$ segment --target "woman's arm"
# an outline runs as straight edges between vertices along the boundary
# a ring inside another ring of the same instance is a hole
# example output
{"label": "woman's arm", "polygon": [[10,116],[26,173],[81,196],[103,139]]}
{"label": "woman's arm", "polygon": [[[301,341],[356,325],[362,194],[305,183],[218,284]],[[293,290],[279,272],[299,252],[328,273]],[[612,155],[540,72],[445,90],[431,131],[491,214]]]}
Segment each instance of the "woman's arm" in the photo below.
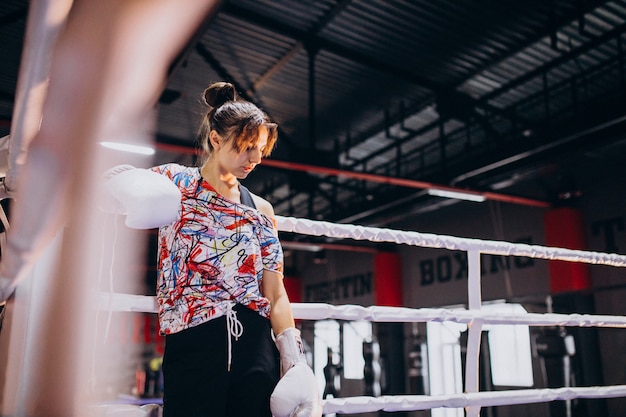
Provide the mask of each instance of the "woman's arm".
{"label": "woman's arm", "polygon": [[[295,327],[295,324],[288,296],[284,287],[282,274],[269,270],[264,270],[261,289],[262,295],[270,300],[271,308],[270,321],[275,335],[278,335],[288,328]],[[273,207],[268,201],[254,194],[251,194],[259,211],[271,219],[275,224]],[[274,228],[274,234],[278,236],[278,231]]]}
{"label": "woman's arm", "polygon": [[315,375],[307,363],[299,330],[295,326],[290,304],[286,291],[283,284],[282,276],[278,273],[266,270],[262,282],[262,293],[270,300],[272,308],[270,318],[271,325],[276,337],[276,346],[280,355],[281,378],[273,392],[270,398],[270,407],[273,415],[277,417],[303,416],[312,417],[321,417],[323,409]]}
{"label": "woman's arm", "polygon": [[[307,363],[301,338],[300,331],[296,328],[288,296],[284,286],[282,273],[264,269],[261,287],[261,292],[271,303],[270,321],[272,329],[276,337],[275,341],[277,349],[280,355],[280,379],[270,398],[270,407],[273,415],[277,417],[303,416],[312,417],[321,417],[323,409],[315,375]],[[260,211],[274,219],[273,207],[268,202],[257,205]]]}
{"label": "woman's arm", "polygon": [[264,270],[261,288],[263,296],[269,300],[271,305],[270,322],[275,335],[278,335],[288,328],[295,327],[295,324],[288,296],[283,283],[282,275],[274,271]]}

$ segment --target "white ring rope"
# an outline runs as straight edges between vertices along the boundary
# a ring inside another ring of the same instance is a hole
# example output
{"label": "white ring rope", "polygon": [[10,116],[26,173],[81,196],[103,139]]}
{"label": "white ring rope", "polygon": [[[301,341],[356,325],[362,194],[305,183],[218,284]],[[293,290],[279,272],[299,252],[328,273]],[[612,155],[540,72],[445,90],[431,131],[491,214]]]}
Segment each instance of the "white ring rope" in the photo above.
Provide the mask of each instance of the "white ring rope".
{"label": "white ring rope", "polygon": [[[525,324],[533,326],[550,326],[607,327],[626,328],[626,317],[579,314],[542,314],[532,313],[520,314],[492,313],[482,310],[458,310],[425,308],[415,309],[400,307],[345,305],[338,306],[320,303],[291,303],[294,318],[309,320],[337,319],[342,320],[366,320],[374,322],[442,322],[447,321],[466,324],[474,323],[478,320],[482,324]],[[444,407],[448,408],[471,407],[473,412],[478,412],[481,407],[536,403],[579,398],[605,398],[626,397],[626,384],[617,386],[495,391],[430,396],[417,395],[369,397],[363,396],[322,400],[325,414],[337,413],[352,414],[379,411],[413,411]],[[115,311],[147,312],[156,313],[158,308],[154,297],[126,294],[104,294],[100,295],[100,308],[111,308]]]}
{"label": "white ring rope", "polygon": [[[505,325],[601,327],[626,328],[626,317],[618,316],[579,314],[531,313],[516,314],[496,313],[481,309],[480,254],[526,257],[626,267],[626,255],[621,255],[497,241],[462,238],[450,236],[325,222],[277,216],[277,222],[279,231],[337,238],[347,238],[453,250],[468,251],[468,310],[456,310],[437,308],[417,308],[347,305],[334,305],[319,303],[292,303],[293,314],[295,319],[315,320],[334,319],[355,321],[364,320],[375,322],[453,322],[465,324],[475,333],[475,337],[469,338],[467,349],[474,357],[468,357],[466,365],[466,392],[461,394],[435,395],[404,395],[396,396],[336,398],[323,400],[325,414],[338,413],[350,414],[380,411],[415,411],[442,407],[449,408],[466,408],[467,417],[477,417],[481,407],[535,403],[580,398],[603,398],[626,397],[626,385],[599,387],[573,387],[478,392],[478,357],[480,338],[479,334],[483,325]],[[98,308],[116,311],[147,312],[156,313],[158,308],[155,297],[125,294],[110,294],[100,293]]]}
{"label": "white ring rope", "polygon": [[279,231],[292,232],[309,235],[339,238],[350,238],[356,240],[366,240],[374,242],[384,242],[434,248],[443,248],[451,250],[476,251],[487,254],[511,256],[519,256],[544,259],[599,264],[621,267],[626,267],[626,255],[613,254],[542,246],[508,242],[465,238],[408,231],[400,231],[391,229],[370,227],[346,224],[336,224],[328,222],[288,217],[276,216]]}
{"label": "white ring rope", "polygon": [[626,384],[608,387],[589,387],[513,390],[430,396],[422,395],[401,395],[374,397],[360,396],[356,397],[329,399],[324,400],[324,413],[343,413],[350,414],[381,411],[395,412],[402,411],[413,411],[437,408],[451,408],[512,405],[546,402],[557,400],[569,400],[577,398],[595,399],[600,398],[613,398],[626,396]]}
{"label": "white ring rope", "polygon": [[[626,328],[626,317],[620,316],[577,314],[538,313],[510,314],[500,312],[496,313],[485,310],[456,310],[436,308],[416,308],[375,306],[365,307],[358,305],[333,305],[321,303],[291,303],[294,318],[306,320],[319,320],[332,319],[353,321],[362,320],[377,322],[450,322],[468,324],[477,319],[483,320],[484,324],[503,325],[558,326],[579,327],[599,327]],[[99,304],[100,308],[120,312],[139,312],[156,313],[158,309],[155,297],[138,295],[114,293],[116,294],[101,293]]]}

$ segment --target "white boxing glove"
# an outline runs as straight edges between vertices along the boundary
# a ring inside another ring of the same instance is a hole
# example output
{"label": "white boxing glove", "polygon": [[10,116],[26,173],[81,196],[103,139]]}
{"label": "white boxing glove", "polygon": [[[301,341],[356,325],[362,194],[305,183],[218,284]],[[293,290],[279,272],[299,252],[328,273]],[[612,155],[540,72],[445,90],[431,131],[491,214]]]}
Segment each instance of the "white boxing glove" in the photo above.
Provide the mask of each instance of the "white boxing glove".
{"label": "white boxing glove", "polygon": [[276,337],[276,345],[280,354],[281,370],[281,378],[270,397],[270,408],[274,417],[321,417],[323,410],[321,400],[314,373],[307,363],[299,330],[295,328],[288,328]]}
{"label": "white boxing glove", "polygon": [[157,228],[171,223],[178,218],[181,204],[181,193],[174,183],[167,177],[147,169],[137,168],[127,165],[119,165],[108,170],[104,175],[104,189],[106,193],[103,204],[105,211],[126,215],[125,225],[135,229],[146,229]]}

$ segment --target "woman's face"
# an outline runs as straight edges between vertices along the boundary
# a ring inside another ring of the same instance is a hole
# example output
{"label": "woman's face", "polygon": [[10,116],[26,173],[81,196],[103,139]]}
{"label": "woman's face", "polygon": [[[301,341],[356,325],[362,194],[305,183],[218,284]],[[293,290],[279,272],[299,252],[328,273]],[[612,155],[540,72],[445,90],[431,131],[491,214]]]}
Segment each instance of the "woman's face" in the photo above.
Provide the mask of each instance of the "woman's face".
{"label": "woman's face", "polygon": [[261,163],[263,150],[265,149],[268,139],[268,129],[264,126],[259,127],[259,135],[256,143],[238,153],[232,146],[228,145],[221,148],[222,154],[221,162],[224,169],[239,179],[244,179],[257,165]]}

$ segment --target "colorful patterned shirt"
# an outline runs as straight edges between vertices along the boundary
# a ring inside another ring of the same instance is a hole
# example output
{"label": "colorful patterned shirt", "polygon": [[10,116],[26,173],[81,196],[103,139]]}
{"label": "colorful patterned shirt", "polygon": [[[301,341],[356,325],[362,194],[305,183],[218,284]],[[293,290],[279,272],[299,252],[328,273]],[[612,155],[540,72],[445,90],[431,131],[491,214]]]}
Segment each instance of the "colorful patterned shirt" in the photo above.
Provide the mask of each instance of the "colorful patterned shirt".
{"label": "colorful patterned shirt", "polygon": [[245,305],[268,319],[270,314],[270,301],[261,295],[260,287],[264,269],[283,274],[283,253],[271,219],[255,209],[229,200],[217,193],[213,187],[201,177],[199,169],[173,164],[168,164],[151,168],[156,172],[169,177],[180,190],[182,195],[180,217],[171,224],[160,228],[159,233],[157,298],[159,306],[159,320],[162,334],[172,334],[224,315],[234,302]]}

